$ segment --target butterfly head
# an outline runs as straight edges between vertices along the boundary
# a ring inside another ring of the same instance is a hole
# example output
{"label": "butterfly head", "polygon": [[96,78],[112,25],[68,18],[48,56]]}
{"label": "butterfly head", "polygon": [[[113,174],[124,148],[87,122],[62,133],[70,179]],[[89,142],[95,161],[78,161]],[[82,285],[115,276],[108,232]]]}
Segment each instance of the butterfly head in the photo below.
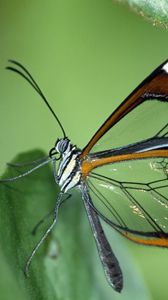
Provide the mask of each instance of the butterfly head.
{"label": "butterfly head", "polygon": [[55,147],[55,151],[58,153],[63,154],[68,151],[70,150],[71,144],[69,139],[65,137],[66,138],[58,139],[56,142]]}
{"label": "butterfly head", "polygon": [[49,155],[51,157],[55,156],[56,154],[60,154],[58,159],[60,159],[60,157],[70,151],[71,147],[71,145],[70,141],[66,136],[65,138],[59,139],[57,139],[57,140],[54,147],[50,150]]}

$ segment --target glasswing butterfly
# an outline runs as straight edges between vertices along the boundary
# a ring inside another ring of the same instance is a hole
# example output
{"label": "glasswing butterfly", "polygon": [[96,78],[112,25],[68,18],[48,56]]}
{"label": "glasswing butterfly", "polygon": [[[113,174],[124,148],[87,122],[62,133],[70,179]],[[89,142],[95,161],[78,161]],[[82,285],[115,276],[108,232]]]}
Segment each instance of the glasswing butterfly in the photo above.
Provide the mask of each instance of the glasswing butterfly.
{"label": "glasswing butterfly", "polygon": [[[140,244],[164,247],[168,247],[168,122],[168,61],[164,62],[131,93],[108,118],[93,136],[84,149],[80,150],[69,140],[60,121],[36,82],[26,68],[18,62],[10,60],[11,66],[6,68],[19,74],[26,79],[41,97],[58,123],[62,131],[63,137],[57,140],[54,147],[50,151],[48,157],[34,162],[35,166],[25,173],[13,178],[2,179],[1,182],[13,181],[21,178],[50,162],[53,166],[55,181],[61,188],[55,206],[53,221],[33,251],[26,264],[25,273],[28,274],[29,266],[34,255],[53,228],[57,221],[59,207],[65,199],[69,198],[69,190],[75,187],[80,190],[86,211],[93,233],[99,254],[108,282],[119,293],[123,287],[123,278],[121,269],[118,261],[114,254],[102,228],[100,221],[102,219],[112,226],[118,233],[130,240]],[[24,164],[16,164],[20,166]]]}

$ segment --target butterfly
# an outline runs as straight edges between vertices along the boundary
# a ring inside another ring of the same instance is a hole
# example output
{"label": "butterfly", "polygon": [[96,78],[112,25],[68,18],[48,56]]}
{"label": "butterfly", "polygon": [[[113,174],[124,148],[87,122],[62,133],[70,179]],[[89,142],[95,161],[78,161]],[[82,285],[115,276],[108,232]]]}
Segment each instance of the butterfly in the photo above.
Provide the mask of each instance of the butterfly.
{"label": "butterfly", "polygon": [[59,208],[64,201],[69,198],[71,189],[77,187],[80,191],[102,264],[108,282],[117,292],[121,292],[123,285],[123,275],[118,261],[106,237],[100,221],[102,219],[120,234],[130,240],[139,244],[163,247],[168,247],[168,122],[168,61],[164,62],[155,70],[115,109],[82,150],[78,148],[68,138],[60,121],[36,82],[26,68],[22,64],[10,59],[11,66],[6,68],[19,74],[26,79],[40,96],[56,120],[62,131],[62,137],[56,140],[54,147],[50,150],[47,158],[35,161],[35,166],[28,171],[16,177],[3,179],[0,182],[14,181],[28,175],[45,164],[52,163],[55,182],[60,188],[53,215],[53,221],[33,250],[26,264],[25,273],[28,274],[30,264],[35,253],[57,223]]}

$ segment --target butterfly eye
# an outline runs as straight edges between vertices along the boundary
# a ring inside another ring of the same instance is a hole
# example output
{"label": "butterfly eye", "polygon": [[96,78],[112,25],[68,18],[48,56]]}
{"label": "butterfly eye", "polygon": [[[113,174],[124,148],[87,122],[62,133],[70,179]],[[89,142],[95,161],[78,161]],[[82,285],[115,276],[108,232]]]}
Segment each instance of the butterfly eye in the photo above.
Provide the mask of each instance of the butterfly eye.
{"label": "butterfly eye", "polygon": [[55,151],[61,154],[65,153],[66,151],[69,147],[70,143],[69,139],[65,138],[64,139],[58,140],[57,141],[55,145]]}

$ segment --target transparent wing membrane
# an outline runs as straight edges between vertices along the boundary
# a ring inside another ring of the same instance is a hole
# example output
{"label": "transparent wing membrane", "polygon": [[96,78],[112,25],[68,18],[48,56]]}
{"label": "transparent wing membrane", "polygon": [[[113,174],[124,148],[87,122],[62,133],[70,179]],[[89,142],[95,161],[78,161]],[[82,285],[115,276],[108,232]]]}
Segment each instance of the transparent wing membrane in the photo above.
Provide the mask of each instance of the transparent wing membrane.
{"label": "transparent wing membrane", "polygon": [[157,133],[164,134],[164,132],[159,132],[163,128],[167,129],[168,98],[168,60],[162,64],[145,79],[116,109],[103,124],[94,135],[81,153],[81,157],[84,158],[90,151],[93,152],[106,150],[123,146],[147,139],[157,135]]}
{"label": "transparent wing membrane", "polygon": [[113,164],[98,168],[91,172],[87,182],[94,207],[99,214],[103,217],[105,221],[109,223],[116,229],[129,238],[131,233],[133,236],[143,236],[147,238],[151,237],[160,238],[168,238],[168,160],[167,158],[165,159],[149,159]]}
{"label": "transparent wing membrane", "polygon": [[162,64],[137,87],[119,106],[107,119],[94,135],[83,150],[81,154],[82,162],[82,173],[87,182],[88,187],[93,203],[93,207],[104,220],[110,224],[123,235],[129,239],[139,243],[150,245],[163,246],[168,247],[168,118],[168,60]]}
{"label": "transparent wing membrane", "polygon": [[156,136],[161,137],[168,137],[168,122],[162,129],[157,132]]}
{"label": "transparent wing membrane", "polygon": [[168,113],[168,103],[164,102],[156,101],[148,99],[148,101],[143,103],[132,111],[111,128],[106,134],[102,136],[92,149],[91,152],[95,152],[107,150],[112,148],[116,148],[125,146],[134,143],[144,140],[148,139],[155,136],[164,137],[168,136],[168,125],[166,124]]}

